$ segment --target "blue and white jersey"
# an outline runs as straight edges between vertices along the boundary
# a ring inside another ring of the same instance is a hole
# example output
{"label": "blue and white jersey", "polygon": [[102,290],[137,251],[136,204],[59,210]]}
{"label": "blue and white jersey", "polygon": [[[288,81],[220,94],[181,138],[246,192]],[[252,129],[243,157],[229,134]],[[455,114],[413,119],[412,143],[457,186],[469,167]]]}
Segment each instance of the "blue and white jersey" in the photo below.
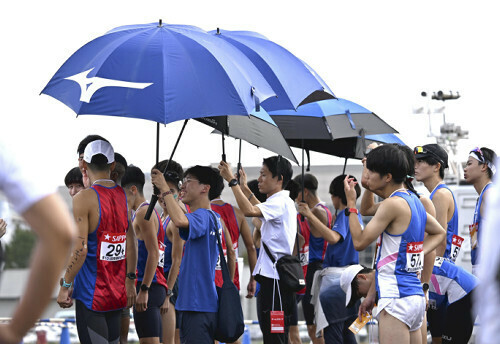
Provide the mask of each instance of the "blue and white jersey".
{"label": "blue and white jersey", "polygon": [[489,182],[483,189],[480,195],[477,200],[473,221],[473,224],[469,226],[469,230],[471,243],[471,261],[472,265],[479,264],[479,248],[478,250],[479,236],[481,231],[482,225],[482,218],[480,212],[481,206],[483,199],[484,192],[492,185]]}
{"label": "blue and white jersey", "polygon": [[433,272],[429,286],[429,296],[433,299],[439,300],[447,295],[448,303],[451,304],[461,299],[471,292],[478,284],[479,282],[478,278],[466,271],[461,267],[441,257],[436,257],[435,263],[433,268]]}
{"label": "blue and white jersey", "polygon": [[379,252],[376,267],[376,287],[379,298],[401,298],[413,295],[419,295],[424,296],[420,281],[417,276],[417,272],[423,269],[423,243],[427,214],[422,204],[416,195],[407,191],[398,191],[390,197],[400,197],[406,200],[411,210],[411,219],[408,227],[404,233],[398,235],[394,235],[384,231],[379,238]]}
{"label": "blue and white jersey", "polygon": [[452,217],[447,224],[446,247],[443,257],[455,262],[460,250],[463,238],[458,235],[458,214],[456,201],[453,193],[449,187],[445,184],[438,184],[435,188],[430,195],[430,199],[432,200],[436,192],[440,189],[444,188],[450,191],[452,195],[454,202],[454,212]]}

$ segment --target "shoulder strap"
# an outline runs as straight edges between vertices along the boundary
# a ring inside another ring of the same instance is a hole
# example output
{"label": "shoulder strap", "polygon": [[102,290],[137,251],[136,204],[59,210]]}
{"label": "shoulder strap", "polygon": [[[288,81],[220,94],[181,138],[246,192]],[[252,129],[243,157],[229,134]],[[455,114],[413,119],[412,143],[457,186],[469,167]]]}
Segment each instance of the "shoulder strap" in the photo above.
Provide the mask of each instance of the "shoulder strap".
{"label": "shoulder strap", "polygon": [[[276,260],[269,249],[266,244],[262,241],[262,244],[268,256],[272,262],[274,264]],[[296,234],[295,242],[297,249],[297,256],[299,259],[300,261],[300,254],[299,252],[300,250],[298,242],[298,231]],[[293,248],[292,251],[293,253]]]}
{"label": "shoulder strap", "polygon": [[223,249],[221,244],[221,240],[218,233],[219,229],[217,225],[219,223],[217,218],[213,211],[209,210],[213,217],[216,225],[217,226],[216,233],[217,242],[219,251],[219,255],[221,264],[221,269],[224,283],[232,281],[230,279],[229,271],[226,260],[225,259]]}

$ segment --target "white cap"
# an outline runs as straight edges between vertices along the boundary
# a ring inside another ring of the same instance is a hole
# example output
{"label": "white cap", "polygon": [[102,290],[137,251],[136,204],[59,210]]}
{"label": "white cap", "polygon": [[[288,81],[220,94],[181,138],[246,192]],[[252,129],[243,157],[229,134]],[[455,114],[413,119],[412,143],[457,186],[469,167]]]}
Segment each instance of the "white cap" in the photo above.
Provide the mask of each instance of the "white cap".
{"label": "white cap", "polygon": [[102,140],[96,140],[89,143],[85,148],[84,153],[83,160],[88,163],[90,163],[92,159],[95,155],[102,154],[107,158],[108,164],[114,162],[114,152],[113,148],[110,143]]}
{"label": "white cap", "polygon": [[340,279],[340,284],[343,291],[345,292],[346,296],[346,308],[350,301],[351,301],[352,293],[351,283],[356,276],[364,267],[358,264],[356,265],[352,265],[350,266],[342,272]]}

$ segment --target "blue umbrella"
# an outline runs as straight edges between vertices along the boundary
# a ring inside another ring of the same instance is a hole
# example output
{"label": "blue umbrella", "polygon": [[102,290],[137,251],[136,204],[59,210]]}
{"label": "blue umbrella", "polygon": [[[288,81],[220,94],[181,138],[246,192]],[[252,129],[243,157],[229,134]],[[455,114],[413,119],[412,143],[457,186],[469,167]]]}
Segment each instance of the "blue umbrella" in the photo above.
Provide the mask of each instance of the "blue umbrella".
{"label": "blue umbrella", "polygon": [[266,110],[291,109],[296,109],[299,105],[314,101],[334,98],[333,93],[326,84],[312,68],[281,46],[269,40],[265,37],[257,33],[248,31],[230,31],[218,29],[209,33],[232,45],[249,58],[264,76],[278,96],[270,98],[263,102],[262,105]]}
{"label": "blue umbrella", "polygon": [[55,98],[67,105],[79,115],[88,114],[126,117],[146,119],[164,124],[183,119],[227,115],[249,115],[258,103],[276,94],[271,87],[251,61],[240,51],[230,44],[196,27],[183,25],[163,25],[158,23],[125,26],[114,29],[86,44],[71,56],[54,75],[42,92]]}
{"label": "blue umbrella", "polygon": [[398,132],[379,117],[369,110],[360,105],[345,99],[338,98],[338,99],[325,100],[306,104],[299,107],[297,111],[291,110],[284,110],[268,111],[270,115],[278,125],[286,139],[295,141],[306,140],[331,140],[349,137],[355,137],[359,135],[362,128],[366,135],[393,133]]}
{"label": "blue umbrella", "polygon": [[[188,119],[205,117],[235,115],[247,116],[264,100],[276,94],[252,62],[240,51],[230,44],[196,27],[183,25],[163,25],[161,19],[159,23],[123,26],[116,28],[86,44],[71,56],[60,68],[42,91],[64,103],[79,115],[87,114],[140,118],[157,122],[157,149],[156,160],[159,161],[159,125],[181,120],[185,121],[169,160],[172,158]],[[148,220],[156,201],[153,197],[146,219]]]}

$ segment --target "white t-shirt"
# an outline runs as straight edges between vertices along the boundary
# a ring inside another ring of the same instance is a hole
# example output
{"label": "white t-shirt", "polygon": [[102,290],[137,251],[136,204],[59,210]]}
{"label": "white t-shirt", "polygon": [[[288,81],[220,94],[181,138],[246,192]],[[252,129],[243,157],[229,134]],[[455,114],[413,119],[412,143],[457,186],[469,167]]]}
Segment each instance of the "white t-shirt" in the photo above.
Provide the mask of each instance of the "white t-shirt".
{"label": "white t-shirt", "polygon": [[5,143],[0,137],[0,189],[7,197],[16,212],[20,214],[24,213],[28,208],[39,200],[51,193],[49,188],[44,181],[39,175],[37,170],[33,167],[28,167],[28,163],[23,166],[19,163],[19,155],[12,150],[7,148]]}
{"label": "white t-shirt", "polygon": [[[262,213],[261,239],[273,254],[276,260],[287,254],[291,254],[294,246],[297,229],[297,211],[294,203],[289,196],[289,191],[280,191],[267,199],[266,202],[256,205]],[[278,273],[274,267],[263,246],[262,245],[259,254],[253,274],[254,275],[259,274],[265,277],[279,279]]]}
{"label": "white t-shirt", "polygon": [[[474,305],[479,316],[480,327],[479,328],[479,343],[483,344],[490,343],[498,343],[497,337],[500,332],[500,281],[498,277],[500,273],[500,251],[498,247],[498,243],[500,223],[500,218],[498,214],[500,207],[500,176],[495,176],[494,184],[490,187],[487,198],[486,212],[482,229],[481,238],[480,255],[482,260],[479,266],[478,276],[480,282],[474,295]],[[500,162],[500,158],[496,163],[497,170]]]}

